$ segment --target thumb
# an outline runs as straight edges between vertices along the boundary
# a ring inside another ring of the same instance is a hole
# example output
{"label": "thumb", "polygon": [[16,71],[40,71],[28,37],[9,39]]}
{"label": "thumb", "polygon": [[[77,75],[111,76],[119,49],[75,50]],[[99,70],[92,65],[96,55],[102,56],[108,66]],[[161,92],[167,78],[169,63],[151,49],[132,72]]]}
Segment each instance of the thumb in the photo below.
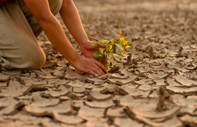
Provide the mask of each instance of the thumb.
{"label": "thumb", "polygon": [[96,46],[103,48],[106,47],[106,44],[101,43]]}
{"label": "thumb", "polygon": [[101,48],[105,48],[106,46],[106,44],[101,43],[97,45],[93,48],[96,49]]}

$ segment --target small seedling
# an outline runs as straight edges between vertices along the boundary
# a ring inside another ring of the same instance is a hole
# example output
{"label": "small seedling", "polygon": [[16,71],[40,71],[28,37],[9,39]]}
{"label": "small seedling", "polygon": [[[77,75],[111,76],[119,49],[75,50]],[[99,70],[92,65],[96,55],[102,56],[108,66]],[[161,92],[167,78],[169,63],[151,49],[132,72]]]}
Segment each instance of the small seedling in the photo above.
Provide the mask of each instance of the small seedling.
{"label": "small seedling", "polygon": [[[92,54],[96,57],[100,57],[104,60],[106,59],[111,60],[109,59],[113,58],[117,61],[120,62],[121,56],[121,55],[126,54],[127,54],[126,48],[127,49],[131,47],[128,43],[128,42],[122,35],[122,31],[119,32],[121,33],[115,36],[117,37],[107,40],[98,41],[92,46],[95,47],[99,44],[102,43],[107,46],[100,48],[95,52]],[[118,55],[117,53],[117,49],[119,49],[120,53]],[[110,64],[106,64],[105,67],[108,67],[109,65]]]}

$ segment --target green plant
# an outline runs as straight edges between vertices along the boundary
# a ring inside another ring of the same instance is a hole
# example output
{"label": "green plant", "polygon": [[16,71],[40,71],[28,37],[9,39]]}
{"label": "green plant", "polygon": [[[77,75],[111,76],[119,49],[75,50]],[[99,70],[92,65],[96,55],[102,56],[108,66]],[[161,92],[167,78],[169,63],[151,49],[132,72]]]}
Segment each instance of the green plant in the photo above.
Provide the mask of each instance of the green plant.
{"label": "green plant", "polygon": [[[100,48],[95,52],[92,54],[96,57],[101,57],[102,59],[106,59],[111,60],[109,59],[113,58],[117,61],[120,62],[121,56],[119,55],[127,54],[126,48],[127,49],[131,47],[128,43],[128,42],[122,35],[122,31],[119,32],[121,33],[115,36],[117,37],[107,40],[98,41],[92,46],[95,47],[99,44],[101,43],[105,44],[105,47],[101,48]],[[117,53],[117,49],[119,49],[120,53],[118,55]],[[106,64],[105,67],[108,67],[109,65],[110,64]]]}

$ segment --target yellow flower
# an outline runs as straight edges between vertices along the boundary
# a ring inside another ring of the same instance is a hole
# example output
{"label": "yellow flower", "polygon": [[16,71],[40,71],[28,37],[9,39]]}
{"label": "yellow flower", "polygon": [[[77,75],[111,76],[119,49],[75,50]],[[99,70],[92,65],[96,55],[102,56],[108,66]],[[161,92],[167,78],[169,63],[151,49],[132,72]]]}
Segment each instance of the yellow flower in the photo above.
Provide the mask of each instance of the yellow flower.
{"label": "yellow flower", "polygon": [[120,35],[122,35],[122,31],[120,29]]}
{"label": "yellow flower", "polygon": [[109,47],[110,51],[112,49],[112,45],[110,45]]}
{"label": "yellow flower", "polygon": [[121,35],[117,35],[117,37],[115,38],[119,39]]}
{"label": "yellow flower", "polygon": [[109,56],[106,57],[109,59],[111,59],[111,57]]}
{"label": "yellow flower", "polygon": [[131,47],[132,46],[128,45],[124,48],[128,48],[127,49]]}
{"label": "yellow flower", "polygon": [[129,42],[125,40],[123,43],[123,45],[125,45]]}
{"label": "yellow flower", "polygon": [[124,51],[124,48],[121,48],[121,51]]}
{"label": "yellow flower", "polygon": [[123,36],[122,38],[121,36],[120,41],[124,42],[125,40]]}
{"label": "yellow flower", "polygon": [[121,55],[126,54],[128,53],[126,51],[122,51]]}

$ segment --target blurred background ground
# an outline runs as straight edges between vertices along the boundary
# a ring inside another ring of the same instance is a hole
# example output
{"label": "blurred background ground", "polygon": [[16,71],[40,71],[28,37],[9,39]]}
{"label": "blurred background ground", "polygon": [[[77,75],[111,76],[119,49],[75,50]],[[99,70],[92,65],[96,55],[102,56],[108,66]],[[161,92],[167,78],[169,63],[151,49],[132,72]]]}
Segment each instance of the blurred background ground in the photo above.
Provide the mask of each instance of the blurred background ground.
{"label": "blurred background ground", "polygon": [[[91,40],[100,40],[112,38],[121,30],[126,38],[131,43],[132,47],[129,51],[132,55],[131,59],[122,60],[121,63],[112,62],[112,66],[119,65],[120,69],[101,77],[96,78],[91,76],[79,74],[51,45],[43,33],[38,39],[47,56],[47,62],[42,70],[10,71],[2,71],[0,74],[0,126],[5,127],[63,127],[197,127],[197,21],[197,0],[75,0],[76,4],[78,8],[86,31]],[[77,48],[74,41],[63,24],[59,16],[57,16],[73,45]]]}

